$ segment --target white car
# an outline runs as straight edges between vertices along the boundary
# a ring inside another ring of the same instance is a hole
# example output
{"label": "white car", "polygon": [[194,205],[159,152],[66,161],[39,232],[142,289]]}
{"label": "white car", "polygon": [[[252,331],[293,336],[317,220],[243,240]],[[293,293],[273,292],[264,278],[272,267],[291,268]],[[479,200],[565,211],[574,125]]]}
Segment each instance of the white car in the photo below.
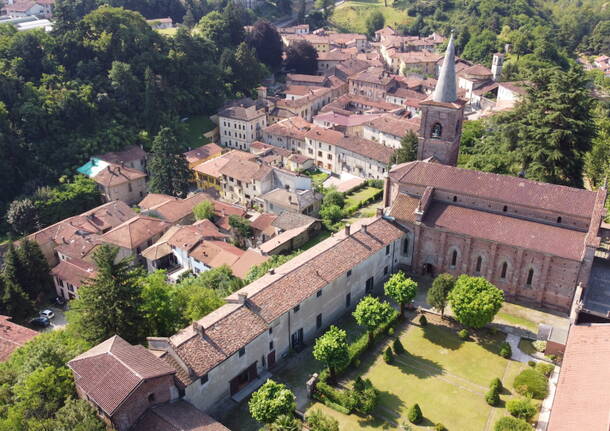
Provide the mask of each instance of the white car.
{"label": "white car", "polygon": [[44,317],[50,320],[54,318],[55,316],[54,312],[53,311],[49,309],[45,309],[39,313],[40,317]]}

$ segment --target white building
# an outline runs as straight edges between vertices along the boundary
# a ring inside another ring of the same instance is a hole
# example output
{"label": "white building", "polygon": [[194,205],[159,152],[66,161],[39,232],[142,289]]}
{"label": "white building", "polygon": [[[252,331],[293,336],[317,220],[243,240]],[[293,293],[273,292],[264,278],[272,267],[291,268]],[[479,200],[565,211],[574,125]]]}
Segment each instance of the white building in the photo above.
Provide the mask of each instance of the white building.
{"label": "white building", "polygon": [[218,120],[221,145],[230,148],[248,151],[251,143],[261,139],[262,131],[267,125],[266,113],[264,108],[256,102],[250,99],[243,99],[233,103],[221,110],[218,114]]}

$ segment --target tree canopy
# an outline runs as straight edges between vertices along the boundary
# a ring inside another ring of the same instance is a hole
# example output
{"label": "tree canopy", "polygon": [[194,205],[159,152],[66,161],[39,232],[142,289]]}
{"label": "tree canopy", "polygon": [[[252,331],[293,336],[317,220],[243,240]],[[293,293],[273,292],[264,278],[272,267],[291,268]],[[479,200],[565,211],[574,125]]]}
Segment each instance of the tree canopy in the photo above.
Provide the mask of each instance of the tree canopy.
{"label": "tree canopy", "polygon": [[250,413],[253,418],[257,421],[264,424],[269,424],[273,422],[281,415],[292,415],[296,407],[295,396],[285,385],[269,379],[257,391],[253,393],[248,403]]}
{"label": "tree canopy", "polygon": [[373,330],[383,323],[388,321],[394,311],[390,304],[381,301],[377,298],[370,296],[365,296],[358,304],[352,314],[358,324],[367,328],[369,335],[369,344],[373,339]]}
{"label": "tree canopy", "polygon": [[349,351],[347,341],[347,332],[333,325],[322,335],[316,339],[313,350],[313,354],[314,358],[324,363],[328,366],[332,380],[334,379],[336,374],[336,369],[346,364],[349,360]]}
{"label": "tree canopy", "polygon": [[458,321],[467,327],[474,328],[480,328],[491,322],[503,304],[504,298],[504,292],[482,277],[473,277],[466,275],[461,275],[458,278],[453,289],[449,293],[448,298],[452,309]]}
{"label": "tree canopy", "polygon": [[405,276],[404,272],[400,271],[391,276],[384,285],[384,291],[387,296],[391,297],[394,301],[400,305],[401,315],[404,315],[404,306],[415,298],[417,293],[417,283],[413,280]]}
{"label": "tree canopy", "polygon": [[307,41],[301,40],[296,41],[286,48],[286,56],[285,65],[286,69],[295,73],[314,75],[317,71],[317,60],[318,56],[317,51],[312,44]]}
{"label": "tree canopy", "polygon": [[443,273],[445,274],[439,274],[434,280],[431,287],[428,291],[427,296],[427,302],[433,307],[441,312],[441,318],[444,318],[444,311],[448,301],[448,296],[452,289],[454,288],[456,280],[451,274]]}

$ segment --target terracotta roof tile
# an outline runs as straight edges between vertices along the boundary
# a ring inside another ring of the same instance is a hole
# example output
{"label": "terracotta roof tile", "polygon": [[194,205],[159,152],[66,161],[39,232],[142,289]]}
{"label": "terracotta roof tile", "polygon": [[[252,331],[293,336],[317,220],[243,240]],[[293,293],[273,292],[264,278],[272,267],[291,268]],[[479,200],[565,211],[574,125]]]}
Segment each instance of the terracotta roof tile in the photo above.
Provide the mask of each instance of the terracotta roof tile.
{"label": "terracotta roof tile", "polygon": [[20,325],[14,323],[10,321],[11,317],[2,315],[0,315],[0,362],[7,360],[11,353],[18,348],[22,346],[36,336],[38,332]]}
{"label": "terracotta roof tile", "polygon": [[428,226],[463,234],[476,238],[481,238],[508,245],[537,251],[573,260],[581,261],[584,251],[586,233],[560,227],[484,211],[480,211],[439,202],[432,202],[422,221]]}
{"label": "terracotta roof tile", "polygon": [[170,195],[153,193],[148,193],[143,200],[138,203],[138,207],[143,210],[149,209],[172,200],[179,200],[179,198]]}
{"label": "terracotta roof tile", "polygon": [[236,276],[243,279],[246,277],[249,271],[253,266],[262,264],[271,257],[263,255],[259,250],[249,249],[241,255],[231,266],[232,273]]}
{"label": "terracotta roof tile", "polygon": [[51,274],[62,280],[63,280],[78,288],[87,280],[95,276],[96,274],[96,267],[90,263],[80,259],[72,258],[68,260],[62,260],[51,270]]}
{"label": "terracotta roof tile", "polygon": [[234,264],[245,251],[227,242],[212,240],[204,240],[188,253],[190,256],[199,261],[212,268],[216,268],[225,265],[230,266]]}
{"label": "terracotta roof tile", "polygon": [[116,410],[129,396],[132,391],[141,384],[144,380],[170,374],[175,374],[175,370],[142,346],[129,344],[119,336],[114,336],[68,362],[68,366],[73,370],[75,377],[75,383],[107,414],[111,416]]}
{"label": "terracotta roof tile", "polygon": [[415,161],[395,166],[389,173],[392,180],[400,183],[434,187],[441,190],[452,191],[475,197],[552,211],[556,213],[570,214],[575,216],[589,218],[594,208],[596,196],[595,192],[563,186],[544,183],[512,176],[488,173],[452,167],[440,164],[421,161]]}
{"label": "terracotta roof tile", "polygon": [[262,180],[273,172],[271,167],[255,161],[247,160],[234,160],[220,169],[221,174],[244,182],[257,181]]}
{"label": "terracotta roof tile", "polygon": [[389,216],[393,217],[400,222],[413,223],[415,222],[415,215],[414,213],[417,208],[421,199],[413,197],[403,193],[399,193],[395,198],[389,213]]}
{"label": "terracotta roof tile", "polygon": [[131,250],[145,243],[153,237],[166,231],[172,225],[168,222],[152,217],[140,215],[127,221],[106,233],[102,237],[102,241],[109,243]]}
{"label": "terracotta roof tile", "polygon": [[589,325],[572,325],[569,334],[547,430],[552,431],[607,431],[610,427],[610,361],[610,324],[591,324]]}
{"label": "terracotta roof tile", "polygon": [[138,170],[114,164],[110,164],[104,169],[100,171],[95,175],[92,178],[95,182],[105,187],[110,187],[141,179],[146,177],[146,174]]}
{"label": "terracotta roof tile", "polygon": [[345,137],[339,141],[336,145],[344,149],[368,158],[385,164],[389,164],[392,156],[394,153],[395,149],[357,136],[352,136],[348,137]]}
{"label": "terracotta roof tile", "polygon": [[184,400],[179,400],[172,403],[166,403],[151,407],[140,417],[132,429],[132,431],[231,431],[214,419],[199,410]]}
{"label": "terracotta roof tile", "polygon": [[210,143],[186,152],[184,154],[188,163],[194,163],[200,160],[203,160],[213,156],[218,155],[222,153],[222,147],[214,143]]}
{"label": "terracotta roof tile", "polygon": [[405,136],[409,130],[417,133],[420,127],[420,118],[408,119],[403,119],[390,115],[386,115],[369,122],[366,126],[370,128],[401,138]]}
{"label": "terracotta roof tile", "polygon": [[136,145],[128,147],[124,150],[115,152],[110,152],[100,155],[94,157],[113,164],[118,164],[131,162],[133,161],[145,159],[147,155],[145,151],[140,147]]}

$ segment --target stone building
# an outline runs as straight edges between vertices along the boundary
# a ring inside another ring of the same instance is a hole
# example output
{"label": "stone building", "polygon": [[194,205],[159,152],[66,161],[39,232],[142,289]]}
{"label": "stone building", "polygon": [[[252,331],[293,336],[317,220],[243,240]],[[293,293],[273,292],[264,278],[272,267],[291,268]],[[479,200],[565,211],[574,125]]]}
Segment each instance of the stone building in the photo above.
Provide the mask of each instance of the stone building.
{"label": "stone building", "polygon": [[417,161],[395,166],[386,181],[384,201],[388,214],[408,230],[403,247],[412,270],[418,273],[434,275],[445,272],[457,275],[464,273],[484,277],[504,291],[508,299],[566,313],[570,311],[577,285],[587,286],[596,249],[599,245],[606,190],[591,191],[538,182],[521,178],[467,170],[425,161]]}
{"label": "stone building", "polygon": [[267,119],[264,106],[257,101],[249,99],[243,99],[233,102],[227,106],[218,113],[218,119],[220,138],[220,142],[222,146],[245,151],[249,151],[249,145],[253,142],[261,139],[262,130],[267,124]]}

